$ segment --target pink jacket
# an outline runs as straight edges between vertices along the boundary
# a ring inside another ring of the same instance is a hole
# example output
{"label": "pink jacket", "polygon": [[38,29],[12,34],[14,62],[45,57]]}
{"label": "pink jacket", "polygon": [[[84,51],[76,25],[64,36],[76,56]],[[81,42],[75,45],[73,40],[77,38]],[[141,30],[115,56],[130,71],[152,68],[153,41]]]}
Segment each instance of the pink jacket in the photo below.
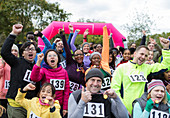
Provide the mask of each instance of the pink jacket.
{"label": "pink jacket", "polygon": [[[31,73],[31,80],[37,82],[41,80],[43,85],[46,82],[51,83],[53,84],[56,90],[55,94],[56,94],[55,100],[59,100],[60,105],[63,105],[63,110],[67,110],[68,108],[68,103],[70,87],[69,86],[69,80],[68,75],[66,70],[61,67],[63,66],[59,66],[59,67],[54,69],[50,69],[42,67],[42,68],[37,66],[36,64],[35,64]],[[64,84],[63,84],[65,80],[65,87],[64,85],[63,87]]]}
{"label": "pink jacket", "polygon": [[10,72],[11,68],[6,62],[2,62],[3,60],[4,59],[0,58],[0,99],[6,99],[6,95],[9,87],[10,76]]}

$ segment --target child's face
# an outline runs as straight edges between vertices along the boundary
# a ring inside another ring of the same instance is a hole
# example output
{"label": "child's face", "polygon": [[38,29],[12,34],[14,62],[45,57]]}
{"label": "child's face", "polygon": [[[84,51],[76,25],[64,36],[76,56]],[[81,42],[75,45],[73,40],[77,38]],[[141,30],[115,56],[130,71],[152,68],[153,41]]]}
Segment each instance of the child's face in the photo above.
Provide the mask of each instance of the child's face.
{"label": "child's face", "polygon": [[40,92],[39,97],[42,103],[44,103],[44,99],[45,100],[47,96],[52,97],[52,91],[51,86],[45,86],[47,87],[43,87]]}
{"label": "child's face", "polygon": [[47,62],[50,67],[55,68],[57,66],[58,60],[58,56],[54,51],[50,51],[49,53],[48,51],[47,58]]}
{"label": "child's face", "polygon": [[164,76],[167,81],[170,81],[170,70],[165,72],[164,71]]}
{"label": "child's face", "polygon": [[148,61],[151,61],[153,58],[153,51],[149,51],[148,57]]}
{"label": "child's face", "polygon": [[125,61],[126,61],[130,60],[131,54],[130,56],[130,51],[129,50],[125,50],[123,54],[123,57]]}

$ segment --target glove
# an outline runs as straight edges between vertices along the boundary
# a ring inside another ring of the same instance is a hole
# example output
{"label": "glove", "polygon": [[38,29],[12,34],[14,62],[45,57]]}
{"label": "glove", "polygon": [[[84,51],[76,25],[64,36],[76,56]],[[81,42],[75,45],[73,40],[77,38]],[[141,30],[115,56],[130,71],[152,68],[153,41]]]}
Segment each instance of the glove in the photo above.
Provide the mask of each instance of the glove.
{"label": "glove", "polygon": [[145,109],[146,111],[150,112],[153,107],[154,103],[151,98],[147,101]]}
{"label": "glove", "polygon": [[42,37],[43,35],[39,30],[37,34],[34,35],[37,36]]}

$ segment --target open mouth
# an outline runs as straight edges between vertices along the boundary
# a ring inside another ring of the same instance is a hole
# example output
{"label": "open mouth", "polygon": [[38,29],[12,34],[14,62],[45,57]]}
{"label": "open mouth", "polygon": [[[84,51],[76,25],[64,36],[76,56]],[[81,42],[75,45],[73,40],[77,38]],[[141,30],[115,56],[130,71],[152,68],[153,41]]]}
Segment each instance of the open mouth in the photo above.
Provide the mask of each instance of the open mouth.
{"label": "open mouth", "polygon": [[33,58],[33,54],[29,54],[29,56],[28,54],[29,58]]}
{"label": "open mouth", "polygon": [[51,60],[51,63],[54,63],[55,61],[56,60]]}

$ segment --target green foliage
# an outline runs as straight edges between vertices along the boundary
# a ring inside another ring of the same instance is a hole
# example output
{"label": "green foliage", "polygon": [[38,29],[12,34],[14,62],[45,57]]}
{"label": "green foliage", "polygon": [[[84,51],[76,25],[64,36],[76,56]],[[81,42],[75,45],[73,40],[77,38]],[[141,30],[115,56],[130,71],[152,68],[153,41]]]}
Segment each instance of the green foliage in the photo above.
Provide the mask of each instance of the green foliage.
{"label": "green foliage", "polygon": [[47,26],[53,21],[63,21],[67,20],[69,15],[71,15],[70,13],[66,13],[64,10],[59,8],[60,4],[57,3],[59,2],[53,3],[49,3],[45,1],[47,0],[1,0],[0,3],[0,15],[1,13],[0,22],[1,20],[0,27],[0,34],[4,34],[7,36],[11,30],[12,25],[17,23],[21,23],[23,26],[23,30],[20,36],[18,37],[19,41],[23,40],[26,33],[26,32],[30,31],[34,31],[34,29],[38,29],[41,30],[45,28]]}

